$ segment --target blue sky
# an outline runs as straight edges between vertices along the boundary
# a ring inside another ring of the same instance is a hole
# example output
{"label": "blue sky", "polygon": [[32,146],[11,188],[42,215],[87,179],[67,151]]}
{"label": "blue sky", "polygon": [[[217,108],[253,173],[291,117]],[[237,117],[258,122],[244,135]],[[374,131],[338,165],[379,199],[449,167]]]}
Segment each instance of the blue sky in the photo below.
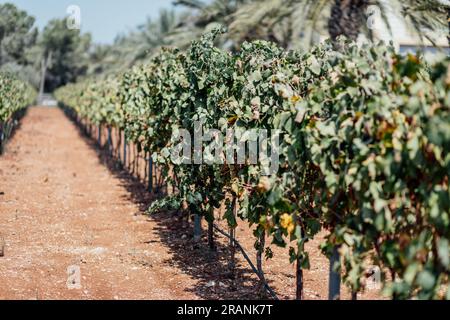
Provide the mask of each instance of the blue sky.
{"label": "blue sky", "polygon": [[0,0],[0,4],[8,2],[13,3],[23,10],[25,10],[36,18],[36,25],[41,29],[47,22],[53,18],[63,18],[69,5],[78,5],[81,10],[81,27],[83,32],[90,32],[93,36],[93,41],[101,43],[112,43],[118,33],[123,33],[134,28],[138,25],[146,21],[146,17],[157,17],[160,9],[172,7],[172,0],[7,0],[9,1]]}

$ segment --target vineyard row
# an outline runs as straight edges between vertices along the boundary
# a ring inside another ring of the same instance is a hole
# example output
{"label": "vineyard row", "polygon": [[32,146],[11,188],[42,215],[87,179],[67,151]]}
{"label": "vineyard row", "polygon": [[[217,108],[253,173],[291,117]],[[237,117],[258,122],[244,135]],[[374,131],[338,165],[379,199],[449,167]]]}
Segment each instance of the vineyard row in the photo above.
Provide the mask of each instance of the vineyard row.
{"label": "vineyard row", "polygon": [[17,79],[13,76],[9,74],[0,73],[0,155],[2,154],[5,145],[19,119],[23,114],[24,109],[35,101],[36,97],[36,91],[29,85]]}
{"label": "vineyard row", "polygon": [[[239,218],[255,228],[255,248],[270,259],[272,245],[288,247],[291,263],[297,263],[299,280],[303,270],[311,264],[304,244],[325,229],[328,235],[321,248],[326,255],[334,258],[332,268],[339,273],[355,295],[364,289],[367,265],[377,265],[381,270],[385,294],[393,298],[450,299],[450,195],[449,186],[450,164],[450,70],[448,60],[429,66],[416,55],[402,56],[386,45],[358,45],[342,40],[338,43],[325,42],[306,53],[286,51],[268,42],[260,41],[242,44],[240,51],[232,53],[214,46],[214,40],[222,31],[218,29],[192,44],[187,50],[165,49],[145,65],[137,66],[123,74],[69,85],[55,92],[59,101],[93,124],[116,128],[125,132],[126,139],[151,155],[173,192],[152,204],[149,211],[153,212],[167,208],[182,210],[212,222],[215,210],[225,205],[224,217],[233,231]],[[202,121],[205,129],[218,129],[225,133],[227,129],[276,129],[280,131],[280,167],[277,174],[265,177],[261,165],[214,164],[192,165],[172,162],[170,156],[174,135],[183,128],[193,133],[195,121]],[[302,297],[303,285],[298,280],[298,298]]]}

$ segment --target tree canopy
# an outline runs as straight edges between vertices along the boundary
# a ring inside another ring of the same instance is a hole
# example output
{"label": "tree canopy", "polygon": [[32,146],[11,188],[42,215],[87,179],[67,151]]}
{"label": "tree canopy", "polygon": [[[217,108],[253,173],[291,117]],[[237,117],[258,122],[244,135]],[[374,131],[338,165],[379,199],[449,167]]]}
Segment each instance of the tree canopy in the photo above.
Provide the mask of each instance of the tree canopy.
{"label": "tree canopy", "polygon": [[441,31],[448,32],[449,26],[447,21],[450,16],[450,2],[445,0],[395,0],[391,1],[381,0],[370,1],[366,0],[216,0],[209,1],[191,0],[177,0],[172,3],[183,10],[168,9],[160,11],[159,17],[147,20],[130,32],[119,35],[114,43],[110,45],[93,44],[89,34],[83,34],[78,30],[67,29],[65,18],[50,21],[40,34],[34,26],[35,19],[12,4],[0,4],[0,68],[17,74],[22,80],[26,80],[36,87],[39,85],[43,64],[47,67],[45,87],[49,91],[82,77],[102,76],[120,73],[132,66],[149,60],[163,47],[187,48],[191,41],[220,24],[226,26],[230,32],[219,40],[218,46],[236,51],[244,41],[267,40],[287,49],[307,49],[326,35],[335,40],[341,35],[354,40],[364,34],[368,40],[374,38],[373,30],[366,24],[373,14],[370,9],[373,4],[377,6],[381,20],[388,30],[392,30],[390,17],[394,14],[421,38],[434,41],[433,35]]}
{"label": "tree canopy", "polygon": [[91,38],[90,34],[86,34],[82,35],[79,30],[75,30],[67,28],[65,19],[56,19],[49,22],[43,31],[39,41],[39,45],[43,53],[44,57],[51,57],[49,62],[46,83],[46,88],[51,91],[60,86],[76,80],[80,75],[84,75],[88,68],[89,49],[91,45]]}

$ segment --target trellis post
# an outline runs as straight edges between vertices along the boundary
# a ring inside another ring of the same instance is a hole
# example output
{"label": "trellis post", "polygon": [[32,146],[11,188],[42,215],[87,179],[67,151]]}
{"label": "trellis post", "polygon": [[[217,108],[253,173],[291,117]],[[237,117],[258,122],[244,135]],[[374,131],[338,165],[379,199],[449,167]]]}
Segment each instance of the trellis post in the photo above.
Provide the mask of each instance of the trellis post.
{"label": "trellis post", "polygon": [[5,138],[5,124],[4,122],[0,122],[0,140],[2,143]]}
{"label": "trellis post", "polygon": [[0,122],[0,155],[4,154],[3,153],[3,146],[5,138],[4,129],[4,123],[2,122]]}
{"label": "trellis post", "polygon": [[199,242],[201,239],[202,230],[201,225],[201,216],[198,214],[194,214],[194,240],[195,242]]}
{"label": "trellis post", "polygon": [[333,250],[332,254],[330,258],[329,277],[329,300],[339,300],[340,298],[340,292],[341,278],[339,270],[335,271],[335,266],[340,263],[340,258],[338,250],[338,247],[334,247]]}
{"label": "trellis post", "polygon": [[[229,268],[231,276],[234,277],[235,275],[236,263],[235,259],[236,251],[236,245],[235,241],[236,237],[236,228],[235,226],[231,227],[230,225],[230,242],[229,240],[230,255]],[[237,209],[237,197],[233,195],[232,206],[232,210],[234,219],[236,219],[238,207]]]}
{"label": "trellis post", "polygon": [[263,230],[258,237],[258,246],[256,256],[256,262],[257,270],[259,274],[260,282],[260,288],[259,288],[261,295],[265,295],[266,293],[265,283],[266,283],[263,267],[263,257],[265,246],[265,230]]}
{"label": "trellis post", "polygon": [[122,136],[121,129],[117,129],[117,127],[115,131],[116,133],[117,145],[116,154],[115,157],[116,155],[120,164],[121,158],[121,154],[120,149],[121,151]]}
{"label": "trellis post", "polygon": [[112,137],[111,126],[109,126],[107,127],[108,133],[108,151],[111,155],[112,153]]}
{"label": "trellis post", "polygon": [[100,123],[98,126],[98,143],[101,148],[101,135],[102,127]]}
{"label": "trellis post", "polygon": [[208,244],[209,248],[211,251],[215,251],[216,249],[216,248],[214,240],[214,223],[212,218],[209,222],[208,220]]}
{"label": "trellis post", "polygon": [[123,155],[123,165],[124,169],[126,168],[127,156],[127,140],[125,135],[124,133],[124,138]]}
{"label": "trellis post", "polygon": [[296,299],[299,300],[303,300],[303,278],[302,259],[299,257],[297,257],[296,266]]}
{"label": "trellis post", "polygon": [[148,185],[148,190],[151,194],[153,191],[153,161],[151,153],[149,156],[148,162],[149,160],[148,167],[148,174],[149,178]]}

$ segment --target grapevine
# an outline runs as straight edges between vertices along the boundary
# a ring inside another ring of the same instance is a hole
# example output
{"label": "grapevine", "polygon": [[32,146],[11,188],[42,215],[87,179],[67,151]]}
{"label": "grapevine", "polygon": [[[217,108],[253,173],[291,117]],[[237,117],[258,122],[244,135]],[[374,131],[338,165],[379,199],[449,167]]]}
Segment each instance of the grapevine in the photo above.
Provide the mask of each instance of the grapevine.
{"label": "grapevine", "polygon": [[[450,150],[450,65],[447,60],[429,67],[416,55],[399,56],[389,45],[361,46],[342,39],[337,52],[333,44],[326,42],[306,53],[288,52],[269,42],[260,41],[242,44],[240,51],[233,53],[215,47],[214,42],[223,30],[218,29],[196,41],[184,52],[174,49],[165,49],[147,64],[135,67],[127,73],[106,79],[72,84],[58,90],[56,94],[59,101],[93,123],[124,129],[128,139],[150,153],[168,178],[167,182],[176,185],[176,192],[153,203],[149,211],[157,211],[166,206],[181,209],[186,206],[191,214],[201,215],[209,221],[214,219],[214,211],[225,202],[226,212],[224,216],[231,228],[235,228],[239,218],[255,228],[255,246],[269,258],[272,254],[264,239],[270,237],[272,244],[289,248],[291,262],[296,262],[300,270],[311,266],[304,244],[325,229],[329,234],[321,249],[329,256],[336,248],[341,256],[344,280],[354,293],[364,290],[364,274],[368,263],[377,264],[383,272],[385,294],[398,298],[450,298],[450,192],[449,188]],[[279,130],[280,134],[280,169],[270,177],[264,174],[263,165],[208,164],[192,165],[170,162],[170,148],[174,146],[173,135],[181,129],[194,130],[194,121],[202,121],[205,129],[217,129],[224,133],[229,129]]]}

